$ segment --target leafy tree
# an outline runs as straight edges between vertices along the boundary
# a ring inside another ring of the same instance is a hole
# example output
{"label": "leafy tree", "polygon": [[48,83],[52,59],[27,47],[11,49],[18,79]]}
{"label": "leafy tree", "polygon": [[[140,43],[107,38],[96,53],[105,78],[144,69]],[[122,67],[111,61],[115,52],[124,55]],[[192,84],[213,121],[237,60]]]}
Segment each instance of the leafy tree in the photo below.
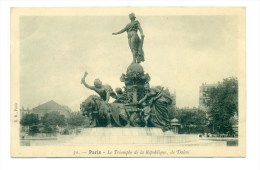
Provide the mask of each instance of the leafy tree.
{"label": "leafy tree", "polygon": [[209,125],[214,133],[232,133],[232,121],[229,120],[232,118],[237,112],[238,114],[238,82],[237,78],[232,77],[230,78],[223,79],[223,81],[218,83],[218,85],[214,88],[212,88],[209,92],[209,98],[207,102],[207,105],[209,109],[208,113],[209,115],[210,124]]}
{"label": "leafy tree", "polygon": [[67,119],[67,122],[69,126],[74,127],[78,127],[83,126],[87,124],[88,124],[86,116],[84,116],[79,112],[75,112],[71,114],[70,115]]}
{"label": "leafy tree", "polygon": [[38,125],[32,125],[34,126],[30,126],[29,133],[30,134],[33,136],[38,133],[40,132],[39,129]]}
{"label": "leafy tree", "polygon": [[23,126],[27,126],[29,131],[29,134],[33,135],[38,132],[38,128],[37,126],[40,122],[38,118],[38,115],[37,115],[33,113],[29,114],[25,114],[20,121],[20,124]]}
{"label": "leafy tree", "polygon": [[175,118],[177,118],[178,119],[180,124],[181,124],[181,128],[179,130],[180,133],[204,133],[207,129],[206,124],[207,126],[207,122],[206,113],[203,111],[195,108],[193,109],[178,109],[175,114]]}
{"label": "leafy tree", "polygon": [[39,120],[37,115],[33,113],[29,114],[25,114],[22,118],[20,122],[21,125],[24,126],[30,126],[39,124]]}
{"label": "leafy tree", "polygon": [[59,112],[55,111],[47,113],[45,113],[45,114],[42,118],[42,120],[41,120],[45,130],[45,132],[50,133],[56,132],[57,128],[57,126],[62,127],[64,127],[66,125],[66,121],[65,116],[60,114]]}

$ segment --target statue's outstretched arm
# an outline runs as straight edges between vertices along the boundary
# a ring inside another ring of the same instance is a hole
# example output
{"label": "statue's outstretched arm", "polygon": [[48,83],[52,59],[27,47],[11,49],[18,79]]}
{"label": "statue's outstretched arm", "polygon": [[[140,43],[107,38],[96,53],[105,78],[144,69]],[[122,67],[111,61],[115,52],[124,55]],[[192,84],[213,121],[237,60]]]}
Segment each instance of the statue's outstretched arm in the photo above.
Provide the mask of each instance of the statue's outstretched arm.
{"label": "statue's outstretched arm", "polygon": [[127,30],[127,25],[126,27],[119,31],[115,33],[112,33],[112,35],[115,35],[123,33]]}
{"label": "statue's outstretched arm", "polygon": [[86,71],[82,79],[81,80],[81,84],[82,84],[87,88],[91,90],[95,90],[94,86],[91,86],[86,83],[85,79],[88,74]]}

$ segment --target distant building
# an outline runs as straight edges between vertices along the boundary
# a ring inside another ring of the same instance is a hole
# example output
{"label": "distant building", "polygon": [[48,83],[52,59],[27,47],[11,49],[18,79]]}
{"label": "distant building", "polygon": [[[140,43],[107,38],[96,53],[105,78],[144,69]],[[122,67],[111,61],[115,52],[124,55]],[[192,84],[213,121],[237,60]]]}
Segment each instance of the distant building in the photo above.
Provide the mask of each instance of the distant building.
{"label": "distant building", "polygon": [[20,119],[25,115],[30,113],[31,111],[28,107],[26,110],[23,106],[20,110]]}
{"label": "distant building", "polygon": [[56,111],[65,116],[65,117],[69,117],[68,116],[71,111],[68,106],[63,106],[52,100],[48,102],[47,102],[36,107],[32,109],[32,113],[37,114],[39,118],[42,118],[43,117],[45,113],[49,113],[55,111]]}
{"label": "distant building", "polygon": [[179,132],[179,128],[181,124],[180,124],[178,119],[175,118],[171,120],[170,123],[172,127],[171,131],[176,134],[180,133]]}
{"label": "distant building", "polygon": [[214,88],[215,86],[216,88],[216,84],[208,84],[204,83],[200,86],[199,93],[199,109],[206,111],[207,111],[207,104],[209,97],[209,93],[210,89]]}

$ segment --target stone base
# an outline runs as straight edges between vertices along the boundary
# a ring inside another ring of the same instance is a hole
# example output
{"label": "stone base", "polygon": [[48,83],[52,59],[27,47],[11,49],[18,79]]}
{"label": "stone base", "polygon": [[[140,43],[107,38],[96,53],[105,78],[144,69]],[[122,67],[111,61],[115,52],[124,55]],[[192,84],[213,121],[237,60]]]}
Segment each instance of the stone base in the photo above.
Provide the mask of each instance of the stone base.
{"label": "stone base", "polygon": [[79,145],[88,144],[165,144],[188,143],[192,142],[199,141],[199,136],[197,135],[182,135],[171,133],[169,132],[165,133],[159,128],[147,128],[133,127],[125,128],[127,127],[121,128],[114,127],[110,128],[103,128],[99,127],[101,128],[89,128],[83,129],[83,131],[76,137],[68,142],[68,143],[73,144],[81,144]]}
{"label": "stone base", "polygon": [[89,128],[83,129],[81,133],[77,135],[59,135],[56,139],[50,140],[49,138],[45,139],[37,139],[39,138],[31,139],[21,139],[21,146],[44,146],[44,145],[48,146],[52,145],[75,146],[100,145],[104,145],[102,144],[109,145],[142,145],[147,146],[145,145],[162,146],[227,146],[227,141],[216,141],[208,139],[202,139],[197,135],[189,135],[175,134],[170,131],[164,132],[159,128],[137,128],[139,127],[121,128],[114,127],[112,128]]}

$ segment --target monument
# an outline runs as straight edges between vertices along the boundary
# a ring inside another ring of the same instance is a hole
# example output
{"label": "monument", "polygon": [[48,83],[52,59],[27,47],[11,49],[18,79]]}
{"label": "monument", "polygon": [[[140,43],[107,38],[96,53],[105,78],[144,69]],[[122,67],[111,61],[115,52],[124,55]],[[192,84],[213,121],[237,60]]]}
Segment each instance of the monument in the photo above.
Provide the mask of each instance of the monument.
{"label": "monument", "polygon": [[[62,8],[12,8],[10,13],[11,55],[11,88],[10,115],[8,119],[11,126],[10,153],[12,157],[167,157],[246,157],[246,109],[245,34],[245,17],[246,12],[244,8],[200,7],[104,7]],[[211,90],[206,87],[202,96],[210,97],[209,106],[210,112],[206,113],[198,108],[191,107],[197,105],[200,98],[198,91],[200,84],[205,81],[213,83],[218,82],[218,88]],[[69,107],[68,116],[62,117],[62,109],[54,107],[42,109],[35,113],[35,109],[25,110],[21,106],[33,108],[46,100],[54,100]],[[178,99],[176,108],[176,93],[171,93],[168,89],[177,89]],[[181,108],[183,106],[188,106],[193,108]],[[47,116],[41,118],[40,113]],[[219,97],[224,100],[218,101]]]}
{"label": "monument", "polygon": [[[100,79],[96,79],[93,86],[86,83],[87,71],[84,75],[81,82],[85,87],[96,92],[98,95],[89,96],[85,101],[83,101],[80,108],[83,114],[90,117],[91,123],[91,127],[157,127],[165,131],[172,129],[168,115],[168,107],[172,101],[171,97],[166,94],[163,88],[151,88],[149,84],[150,78],[149,74],[145,72],[140,62],[144,62],[143,42],[144,38],[143,31],[139,22],[136,18],[134,12],[128,15],[131,21],[123,30],[111,34],[115,35],[127,32],[129,46],[133,56],[133,61],[128,67],[125,74],[124,72],[121,76],[119,80],[125,84],[125,90],[118,88],[114,91],[110,85],[103,85]],[[108,103],[110,98],[111,97],[116,99],[113,103]],[[138,30],[141,35],[141,40],[138,35]]]}
{"label": "monument", "polygon": [[[138,20],[136,20],[135,14],[132,13],[128,15],[131,21],[123,30],[111,34],[115,35],[127,32],[129,46],[132,53],[133,60],[127,68],[126,73],[122,73],[120,80],[125,85],[124,89],[118,88],[114,89],[108,84],[103,85],[101,80],[97,79],[94,80],[93,86],[88,84],[85,80],[88,74],[86,71],[80,82],[87,88],[96,92],[98,95],[92,95],[82,102],[80,106],[80,109],[83,115],[89,117],[91,123],[90,128],[87,128],[82,131],[81,135],[70,141],[70,144],[76,145],[93,144],[159,144],[182,145],[200,145],[201,143],[198,135],[178,135],[178,129],[179,123],[177,119],[170,120],[168,115],[169,113],[169,107],[173,101],[167,94],[163,87],[151,88],[149,83],[151,79],[150,75],[144,71],[141,62],[144,62],[144,54],[143,49],[144,33]],[[205,145],[215,144],[217,142],[209,142],[207,141]],[[114,102],[109,103],[110,97],[115,98]],[[138,30],[141,35],[141,40],[138,35]]]}

